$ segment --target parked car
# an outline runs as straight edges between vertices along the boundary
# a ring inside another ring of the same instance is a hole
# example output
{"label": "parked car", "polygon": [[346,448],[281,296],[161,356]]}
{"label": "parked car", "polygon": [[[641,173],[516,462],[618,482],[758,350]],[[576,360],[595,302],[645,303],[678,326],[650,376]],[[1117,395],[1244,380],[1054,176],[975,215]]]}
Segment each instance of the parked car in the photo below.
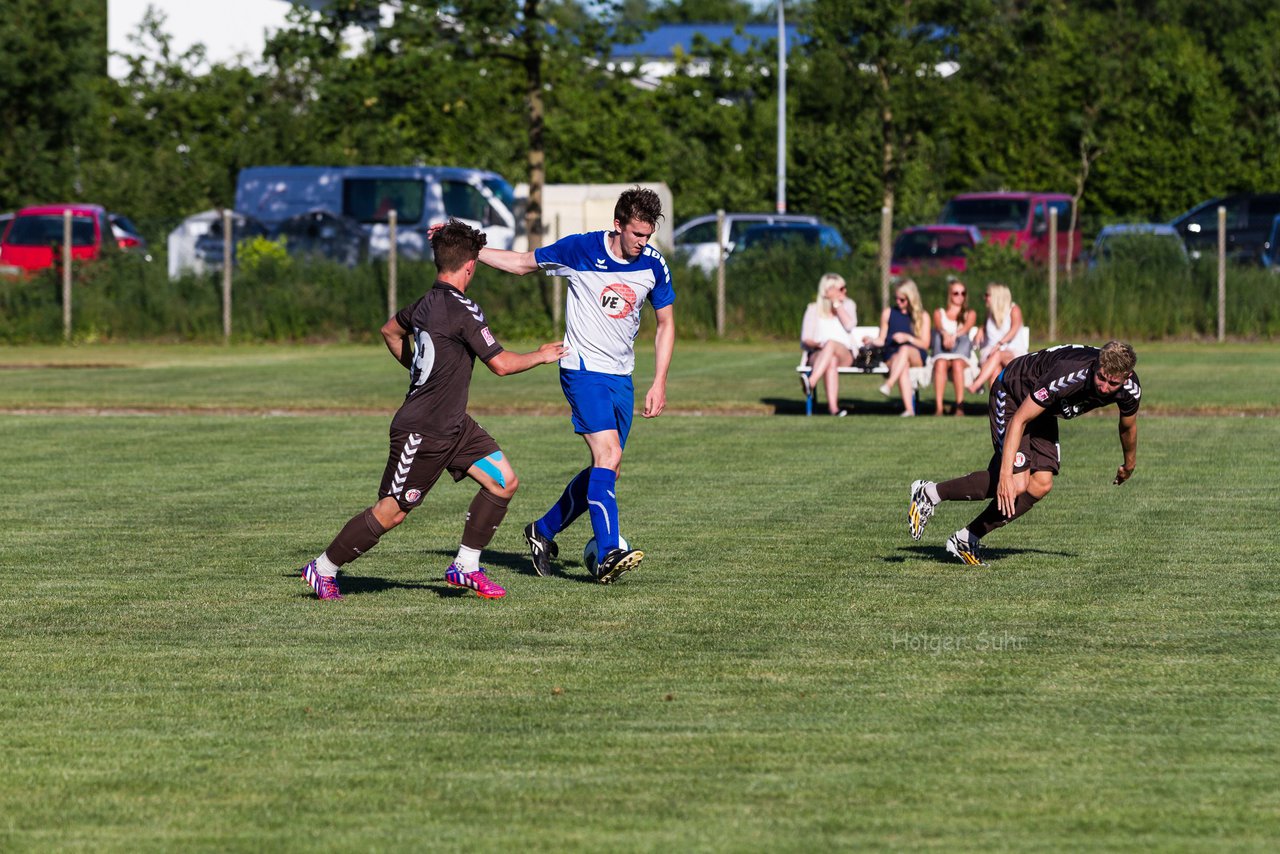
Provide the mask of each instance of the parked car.
{"label": "parked car", "polygon": [[1049,210],[1058,210],[1057,250],[1059,262],[1065,264],[1069,251],[1073,261],[1079,257],[1081,250],[1081,235],[1079,231],[1071,232],[1072,196],[1062,193],[1049,193],[1000,191],[994,192],[958,194],[945,205],[938,223],[975,226],[980,230],[985,240],[1020,249],[1027,259],[1046,264],[1049,256]]}
{"label": "parked car", "polygon": [[107,212],[101,205],[69,203],[26,207],[16,212],[0,240],[0,274],[30,273],[51,267],[60,260],[64,238],[64,211],[72,211],[72,260],[77,261],[95,260],[117,249]]}
{"label": "parked car", "polygon": [[284,238],[286,250],[291,256],[314,256],[334,261],[353,268],[367,257],[369,245],[369,236],[357,220],[337,215],[325,210],[316,210],[286,219],[273,230],[273,238]]}
{"label": "parked car", "polygon": [[951,270],[963,273],[967,267],[967,255],[972,248],[983,240],[978,227],[966,225],[945,225],[933,224],[908,227],[902,231],[893,246],[890,271],[894,275],[920,270]]}
{"label": "parked car", "polygon": [[1095,238],[1088,260],[1088,268],[1094,269],[1103,264],[1116,260],[1122,259],[1146,265],[1178,264],[1185,265],[1189,260],[1186,248],[1177,230],[1171,225],[1160,223],[1131,223],[1109,225],[1101,229]]}
{"label": "parked car", "polygon": [[835,227],[825,223],[780,222],[753,226],[745,230],[738,241],[734,257],[779,246],[800,246],[828,251],[838,258],[847,258],[851,253],[850,247]]}
{"label": "parked car", "polygon": [[1280,214],[1273,219],[1270,232],[1262,250],[1261,257],[1262,266],[1276,273],[1280,273]]}
{"label": "parked car", "polygon": [[108,215],[113,235],[117,245],[122,251],[134,253],[141,255],[148,261],[152,260],[145,237],[129,218],[119,213],[109,212]]}
{"label": "parked car", "polygon": [[511,250],[515,238],[514,189],[500,174],[472,168],[423,166],[307,166],[281,165],[248,167],[239,172],[234,209],[275,229],[286,220],[321,209],[358,222],[369,237],[369,251],[373,257],[386,257],[390,252],[389,211],[397,211],[397,252],[402,259],[430,258],[428,228],[453,216],[485,233],[490,247]]}
{"label": "parked car", "polygon": [[[211,222],[207,231],[195,240],[194,254],[200,272],[222,270],[224,246],[222,217],[218,217]],[[232,240],[231,244],[232,260],[234,265],[237,245],[245,240],[260,237],[270,237],[270,230],[261,222],[254,218],[237,213],[232,213]]]}
{"label": "parked car", "polygon": [[1226,254],[1229,259],[1243,263],[1260,263],[1263,246],[1270,231],[1274,218],[1280,214],[1280,193],[1237,193],[1211,199],[1196,206],[1173,220],[1171,224],[1181,235],[1192,257],[1197,259],[1202,253],[1216,257],[1218,242],[1218,206],[1226,207]]}
{"label": "parked car", "polygon": [[719,263],[720,249],[722,245],[726,254],[732,253],[744,232],[754,226],[778,223],[799,223],[818,224],[818,218],[813,215],[739,212],[724,214],[724,224],[720,235],[716,234],[717,214],[698,216],[683,223],[674,231],[673,238],[675,256],[687,264],[709,272],[715,270]]}

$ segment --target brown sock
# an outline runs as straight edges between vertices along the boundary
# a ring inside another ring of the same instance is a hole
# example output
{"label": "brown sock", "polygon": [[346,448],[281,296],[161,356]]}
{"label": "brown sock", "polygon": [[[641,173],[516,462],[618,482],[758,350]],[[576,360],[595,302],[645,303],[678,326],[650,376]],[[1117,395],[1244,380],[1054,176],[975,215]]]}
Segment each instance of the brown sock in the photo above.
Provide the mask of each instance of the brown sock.
{"label": "brown sock", "polygon": [[368,508],[349,520],[326,550],[326,554],[338,567],[354,560],[374,547],[385,531],[374,515],[372,508]]}
{"label": "brown sock", "polygon": [[989,470],[976,471],[964,476],[936,484],[936,488],[939,498],[944,501],[969,501],[993,498],[998,480]]}
{"label": "brown sock", "polygon": [[462,537],[461,544],[469,548],[481,550],[488,545],[507,512],[510,499],[497,496],[482,488],[473,500],[468,511]]}
{"label": "brown sock", "polygon": [[1005,525],[1029,511],[1039,501],[1028,493],[1023,493],[1015,499],[1014,514],[1006,518],[1000,511],[997,502],[993,500],[967,527],[972,535],[980,539],[988,533]]}

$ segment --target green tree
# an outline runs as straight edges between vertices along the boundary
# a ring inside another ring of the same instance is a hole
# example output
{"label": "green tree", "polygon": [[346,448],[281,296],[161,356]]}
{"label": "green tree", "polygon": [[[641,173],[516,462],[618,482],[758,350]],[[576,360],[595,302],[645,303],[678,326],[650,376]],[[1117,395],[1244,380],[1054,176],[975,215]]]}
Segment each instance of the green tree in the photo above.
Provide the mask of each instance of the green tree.
{"label": "green tree", "polygon": [[100,83],[106,72],[106,35],[105,4],[88,0],[8,0],[0,17],[0,80],[4,80],[4,120],[0,125],[0,210],[38,201],[69,200],[80,197],[84,191],[82,159],[91,155],[97,138],[91,118]]}

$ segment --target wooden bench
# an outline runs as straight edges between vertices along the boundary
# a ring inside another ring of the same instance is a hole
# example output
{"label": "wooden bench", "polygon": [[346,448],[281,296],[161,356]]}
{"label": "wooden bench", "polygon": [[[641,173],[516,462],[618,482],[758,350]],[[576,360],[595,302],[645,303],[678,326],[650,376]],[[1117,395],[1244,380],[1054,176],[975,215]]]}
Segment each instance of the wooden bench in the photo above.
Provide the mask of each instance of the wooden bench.
{"label": "wooden bench", "polygon": [[[919,389],[930,385],[932,381],[934,360],[931,356],[923,367],[911,368],[909,374],[913,389],[918,393]],[[855,375],[874,375],[883,376],[888,374],[888,366],[882,361],[869,369],[854,367],[840,367],[837,372],[842,376]],[[965,370],[964,379],[965,384],[973,382],[977,377],[980,368],[977,350],[975,349]],[[854,342],[861,342],[864,337],[876,338],[880,330],[878,326],[856,326],[852,333]],[[1024,325],[1015,339],[1014,346],[1029,351],[1029,328]],[[809,374],[811,369],[807,362],[808,351],[802,348],[800,364],[795,369],[798,374]],[[815,390],[811,385],[805,400],[805,416],[812,416]],[[976,328],[970,335],[976,335]]]}

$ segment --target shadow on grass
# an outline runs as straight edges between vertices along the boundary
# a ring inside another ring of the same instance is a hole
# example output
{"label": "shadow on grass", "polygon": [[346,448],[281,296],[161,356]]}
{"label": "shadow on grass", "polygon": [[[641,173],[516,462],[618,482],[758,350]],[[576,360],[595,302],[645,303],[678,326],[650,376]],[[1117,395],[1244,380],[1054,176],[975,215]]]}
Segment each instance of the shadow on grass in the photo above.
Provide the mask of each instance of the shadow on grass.
{"label": "shadow on grass", "polygon": [[[840,400],[841,406],[848,412],[848,417],[861,416],[901,416],[903,407],[900,399],[896,395],[892,398],[866,399],[851,400],[842,396]],[[762,404],[773,409],[775,416],[805,416],[805,408],[803,399],[795,399],[770,397],[759,400]],[[930,399],[917,401],[917,414],[933,417],[934,401]],[[980,415],[986,412],[985,401],[975,404],[965,401],[964,410],[967,415]],[[815,402],[813,417],[828,417],[827,405],[824,398]],[[947,403],[947,417],[951,417],[951,402]]]}
{"label": "shadow on grass", "polygon": [[[487,569],[500,569],[511,573],[535,578],[539,577],[533,567],[527,554],[523,552],[518,553],[500,552],[484,552],[481,556],[481,565]],[[552,562],[550,578],[556,578],[576,582],[598,583],[586,571],[581,561],[575,560],[562,561],[557,560]],[[435,554],[441,555],[445,565],[454,558],[454,553],[437,550]],[[566,568],[578,571],[570,573],[565,572]]]}
{"label": "shadow on grass", "polygon": [[[954,567],[966,567],[955,557],[946,551],[944,546],[913,545],[899,548],[898,553],[884,556],[882,560],[886,563],[904,563],[910,560],[928,560],[948,564]],[[1078,553],[1070,551],[1023,548],[991,548],[983,546],[982,551],[982,558],[989,563],[1011,557],[1030,555],[1037,555],[1064,558],[1078,558]]]}

